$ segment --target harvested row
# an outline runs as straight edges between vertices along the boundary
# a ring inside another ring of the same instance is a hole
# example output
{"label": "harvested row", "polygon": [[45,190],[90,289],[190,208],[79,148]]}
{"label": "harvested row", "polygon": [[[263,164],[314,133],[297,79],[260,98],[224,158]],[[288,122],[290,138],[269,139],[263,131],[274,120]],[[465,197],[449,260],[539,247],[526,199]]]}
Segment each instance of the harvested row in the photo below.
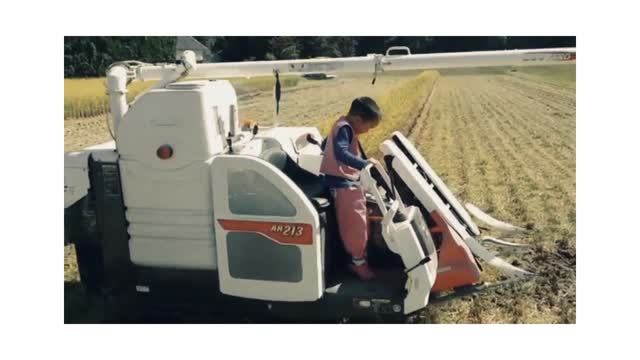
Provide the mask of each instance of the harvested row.
{"label": "harvested row", "polygon": [[575,64],[571,70],[572,71],[567,71],[566,65],[556,65],[552,66],[548,66],[536,67],[538,66],[520,68],[515,72],[511,71],[511,75],[526,79],[537,83],[541,83],[553,86],[562,91],[575,91],[576,87],[576,77]]}
{"label": "harvested row", "polygon": [[[433,306],[423,314],[431,322],[528,322],[575,322],[575,109],[570,108],[571,101],[561,100],[567,114],[555,115],[559,101],[548,107],[547,98],[534,98],[541,93],[537,84],[520,86],[521,78],[513,82],[508,74],[441,75],[429,112],[425,111],[410,138],[443,179],[462,200],[475,203],[497,217],[517,224],[533,226],[533,235],[518,241],[534,244],[535,248],[528,253],[515,256],[504,255],[507,260],[524,260],[519,264],[540,274],[534,281],[518,287],[503,289],[471,299],[460,299],[448,304]],[[488,270],[483,277],[487,281],[496,280],[500,274]],[[569,90],[563,88],[556,99],[561,99]]]}
{"label": "harvested row", "polygon": [[[499,95],[494,102],[506,110],[501,118],[507,120],[514,136],[510,138],[512,146],[517,147],[517,151],[523,154],[522,158],[527,164],[520,164],[529,177],[536,179],[530,195],[547,207],[547,225],[552,226],[559,225],[565,232],[575,225],[570,218],[571,214],[561,218],[553,208],[565,209],[566,204],[575,204],[575,132],[574,127],[567,127],[561,135],[567,135],[550,141],[551,134],[556,134],[557,130],[549,126],[545,129],[538,121],[548,116],[540,107],[533,109],[529,106],[521,106],[522,101],[531,104],[524,99],[518,100],[517,96],[502,96],[498,89],[492,92]],[[535,129],[530,129],[535,125]]]}
{"label": "harvested row", "polygon": [[[495,111],[503,111],[500,109],[508,109],[500,114],[506,117],[525,117],[525,119],[519,119],[523,126],[519,129],[527,134],[527,138],[534,142],[546,151],[551,152],[554,158],[570,155],[575,151],[575,123],[572,127],[569,123],[571,120],[564,118],[560,118],[546,112],[526,98],[521,96],[517,93],[508,91],[503,88],[497,87],[495,90],[499,96],[496,100],[501,104]],[[568,161],[568,158],[562,158],[561,161]],[[535,119],[535,121],[525,121],[530,119]],[[571,116],[575,116],[575,110]]]}
{"label": "harvested row", "polygon": [[112,140],[108,126],[113,130],[113,126],[108,113],[87,118],[64,120],[64,152],[77,151],[92,145],[104,143]]}

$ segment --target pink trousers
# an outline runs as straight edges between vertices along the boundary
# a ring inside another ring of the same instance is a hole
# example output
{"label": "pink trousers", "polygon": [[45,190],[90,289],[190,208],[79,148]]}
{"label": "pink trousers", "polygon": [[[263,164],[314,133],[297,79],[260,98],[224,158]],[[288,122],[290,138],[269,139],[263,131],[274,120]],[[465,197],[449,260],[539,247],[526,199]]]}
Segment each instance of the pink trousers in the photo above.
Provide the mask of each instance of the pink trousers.
{"label": "pink trousers", "polygon": [[365,257],[365,252],[368,239],[368,230],[366,200],[363,189],[359,187],[350,187],[348,188],[340,188],[330,189],[335,201],[336,214],[339,230],[339,232],[346,250],[353,258],[361,259]]}

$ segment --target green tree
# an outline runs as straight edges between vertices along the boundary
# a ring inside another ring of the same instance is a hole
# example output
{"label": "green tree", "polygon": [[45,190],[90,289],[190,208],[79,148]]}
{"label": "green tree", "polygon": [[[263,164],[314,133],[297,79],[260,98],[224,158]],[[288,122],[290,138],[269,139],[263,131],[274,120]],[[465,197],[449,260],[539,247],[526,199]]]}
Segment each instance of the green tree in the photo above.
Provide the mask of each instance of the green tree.
{"label": "green tree", "polygon": [[[538,48],[547,47],[576,47],[576,40],[575,36],[533,37],[486,36],[446,37],[406,36],[338,37],[316,36],[297,37],[287,36],[282,37],[274,36],[239,37],[195,36],[198,40],[210,49],[215,56],[214,61],[231,61],[310,58],[323,56],[334,57],[363,56],[369,53],[384,53],[390,46],[408,46],[413,53],[451,52],[462,51]],[[64,77],[103,76],[109,65],[116,61],[129,60],[138,60],[146,62],[175,62],[175,37],[140,36],[136,37],[108,36],[69,36],[64,38]]]}
{"label": "green tree", "polygon": [[269,52],[277,59],[297,59],[300,57],[301,43],[300,39],[296,37],[272,37],[269,41]]}

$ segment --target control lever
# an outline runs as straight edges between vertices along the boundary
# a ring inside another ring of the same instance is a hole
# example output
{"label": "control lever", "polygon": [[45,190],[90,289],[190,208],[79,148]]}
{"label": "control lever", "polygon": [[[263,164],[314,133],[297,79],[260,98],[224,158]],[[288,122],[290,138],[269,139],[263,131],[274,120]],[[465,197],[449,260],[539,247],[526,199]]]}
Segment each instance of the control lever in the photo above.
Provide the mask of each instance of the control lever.
{"label": "control lever", "polygon": [[382,176],[380,172],[376,167],[372,167],[370,170],[371,177],[385,190],[388,195],[389,199],[394,199],[395,197],[391,188],[387,183]]}
{"label": "control lever", "polygon": [[233,133],[229,132],[226,139],[228,147],[229,153],[229,154],[233,154],[233,149],[232,147],[233,143],[233,139],[232,134]]}
{"label": "control lever", "polygon": [[394,199],[398,199],[398,194],[385,168],[380,164],[369,164],[363,169],[363,173],[367,174],[374,182],[372,186],[379,184],[387,193],[389,198]]}
{"label": "control lever", "polygon": [[307,142],[318,146],[321,146],[319,141],[314,138],[312,134],[307,134],[306,138]]}
{"label": "control lever", "polygon": [[384,189],[392,203],[397,203],[397,207],[402,211],[406,208],[394,188],[392,187],[390,179],[384,168],[379,164],[369,164],[362,169],[360,181],[364,189],[369,191],[374,197],[381,211],[383,216],[388,212],[387,206],[379,189],[378,185]]}

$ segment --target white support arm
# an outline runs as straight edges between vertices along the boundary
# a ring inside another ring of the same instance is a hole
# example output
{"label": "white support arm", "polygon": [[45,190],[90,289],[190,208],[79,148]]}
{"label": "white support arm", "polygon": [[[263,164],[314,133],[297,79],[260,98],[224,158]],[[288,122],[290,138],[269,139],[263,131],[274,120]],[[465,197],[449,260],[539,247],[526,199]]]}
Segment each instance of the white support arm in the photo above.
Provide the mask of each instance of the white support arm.
{"label": "white support arm", "polygon": [[188,72],[188,76],[202,78],[219,78],[269,76],[277,70],[281,75],[285,74],[328,73],[373,73],[377,70],[385,71],[475,67],[498,66],[520,66],[566,64],[575,62],[576,48],[555,48],[551,49],[537,49],[449,53],[388,55],[371,55],[359,57],[295,60],[257,61],[217,63],[203,63],[189,69],[176,69],[176,64],[162,65],[142,66],[137,69],[137,78],[141,81],[171,79],[167,75]]}
{"label": "white support arm", "polygon": [[[129,108],[126,95],[127,93],[128,76],[127,65],[119,64],[110,68],[107,73],[107,81],[110,98],[111,113],[113,118],[114,128],[116,130]],[[171,83],[189,74],[197,68],[195,53],[192,51],[185,51],[181,57],[181,64],[163,67],[163,71],[158,73],[160,81],[147,91],[157,88],[162,88]]]}
{"label": "white support arm", "polygon": [[384,71],[402,70],[425,69],[461,68],[476,67],[507,66],[532,66],[574,63],[575,61],[576,48],[556,48],[551,49],[510,50],[500,51],[489,51],[446,53],[422,54],[413,55],[385,56],[383,62]]}
{"label": "white support arm", "polygon": [[111,112],[113,120],[114,128],[117,128],[126,112],[128,111],[128,106],[126,94],[127,94],[127,69],[123,66],[119,65],[113,67],[108,70],[107,77],[108,90],[110,97]]}
{"label": "white support arm", "polygon": [[[373,72],[375,68],[375,56],[371,55],[364,57],[355,57],[327,59],[288,60],[266,61],[230,62],[220,63],[206,63],[198,64],[197,69],[189,72],[189,76],[207,78],[253,77],[262,76],[273,76],[275,69],[281,74],[299,74],[321,72],[329,72],[333,73],[344,72]],[[143,66],[138,69],[138,79],[145,81],[152,80],[156,80],[162,78],[165,73],[174,71],[175,65],[160,65],[158,66]]]}
{"label": "white support arm", "polygon": [[[159,82],[152,87],[155,88],[163,88],[167,85],[179,79],[187,76],[196,71],[199,65],[196,62],[196,57],[193,51],[187,50],[189,51],[184,51],[180,58],[181,62],[179,65],[173,65],[170,67],[163,68],[163,70],[160,74]],[[145,66],[140,67],[145,69]]]}

